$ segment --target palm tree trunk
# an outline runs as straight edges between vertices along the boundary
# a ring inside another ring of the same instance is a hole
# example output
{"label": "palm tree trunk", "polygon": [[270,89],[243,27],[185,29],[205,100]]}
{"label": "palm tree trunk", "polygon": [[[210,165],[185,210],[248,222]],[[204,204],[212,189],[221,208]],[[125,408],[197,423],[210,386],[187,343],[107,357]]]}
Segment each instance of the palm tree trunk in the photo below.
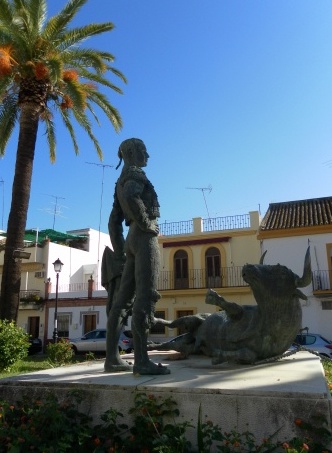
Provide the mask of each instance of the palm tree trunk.
{"label": "palm tree trunk", "polygon": [[14,249],[23,248],[29,202],[34,157],[40,110],[40,105],[33,103],[23,103],[21,107],[19,138],[16,159],[15,172],[12,190],[12,199],[8,222],[2,278],[1,286],[0,305],[0,319],[17,320],[21,279],[21,260],[14,260],[13,255]]}

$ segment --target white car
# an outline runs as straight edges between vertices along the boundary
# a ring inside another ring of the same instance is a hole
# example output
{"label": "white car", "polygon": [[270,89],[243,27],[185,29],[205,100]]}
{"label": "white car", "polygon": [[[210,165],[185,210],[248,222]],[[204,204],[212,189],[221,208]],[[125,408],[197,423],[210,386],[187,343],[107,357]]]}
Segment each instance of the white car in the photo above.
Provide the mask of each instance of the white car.
{"label": "white car", "polygon": [[312,350],[319,353],[321,356],[325,357],[332,358],[332,342],[328,340],[319,334],[315,333],[307,332],[309,333],[302,333],[297,335],[293,346],[302,346],[307,349]]}
{"label": "white car", "polygon": [[[106,329],[96,329],[89,332],[79,338],[73,339],[69,339],[69,343],[71,344],[73,349],[75,353],[88,352],[106,352]],[[118,343],[119,351],[123,351],[127,353],[132,352],[133,348],[133,338],[131,330],[125,330],[121,332],[120,338]]]}

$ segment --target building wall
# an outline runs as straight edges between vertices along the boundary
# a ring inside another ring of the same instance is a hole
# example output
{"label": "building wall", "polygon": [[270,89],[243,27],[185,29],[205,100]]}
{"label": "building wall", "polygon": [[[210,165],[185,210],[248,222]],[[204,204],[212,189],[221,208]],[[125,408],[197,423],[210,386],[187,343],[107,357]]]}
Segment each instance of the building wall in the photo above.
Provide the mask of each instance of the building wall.
{"label": "building wall", "polygon": [[[90,236],[85,250],[77,249],[64,245],[46,241],[42,246],[31,246],[24,250],[31,252],[30,258],[22,261],[21,291],[38,292],[43,299],[48,297],[54,301],[56,290],[56,274],[52,263],[59,258],[64,264],[59,275],[58,289],[59,297],[59,306],[65,309],[61,299],[65,297],[72,297],[66,301],[68,311],[73,312],[73,319],[76,320],[76,312],[82,316],[77,304],[77,298],[88,298],[88,280],[92,274],[98,289],[98,282],[101,278],[101,264],[103,251],[106,246],[111,246],[109,235],[88,228],[86,229],[74,230],[69,233],[80,235],[84,234]],[[45,319],[47,310],[45,305],[37,307],[33,304],[20,304],[17,324],[29,332],[29,326],[39,318],[39,337],[43,340],[52,338],[54,327],[54,308],[50,318]],[[98,327],[106,327],[105,300],[95,306],[102,306],[98,315]],[[75,335],[80,328],[73,328],[80,323],[72,321],[70,335]],[[45,287],[48,279],[50,279],[50,294],[45,294]],[[4,251],[0,251],[0,268],[3,263]],[[98,294],[106,298],[107,292],[103,289]],[[86,311],[91,311],[93,306],[88,302]],[[82,300],[84,307],[87,301]]]}
{"label": "building wall", "polygon": [[[222,272],[224,276],[229,270],[237,268],[241,276],[241,268],[246,263],[258,263],[261,255],[260,244],[257,238],[257,230],[259,226],[259,217],[258,212],[250,213],[251,228],[207,232],[203,232],[201,226],[201,218],[194,219],[194,232],[187,234],[179,234],[172,236],[159,236],[159,241],[161,253],[161,272],[165,272],[165,278],[174,278],[174,255],[179,250],[185,250],[188,256],[188,270],[202,270],[202,275],[205,275],[205,253],[211,247],[217,248],[220,253]],[[163,313],[167,319],[174,320],[181,314],[212,313],[220,308],[205,304],[205,299],[208,287],[202,288],[201,282],[195,281],[195,273],[193,273],[189,285],[191,289],[160,290],[162,298],[157,302],[156,310]],[[223,277],[221,286],[213,288],[227,300],[241,304],[256,304],[249,286],[225,286],[225,281]],[[159,336],[172,337],[180,333],[175,329],[171,330],[166,328],[164,334]]]}
{"label": "building wall", "polygon": [[[77,300],[69,299],[59,299],[57,308],[58,318],[62,315],[68,315],[69,321],[69,329],[67,337],[72,338],[77,338],[95,328],[106,328],[107,321],[106,310],[106,299],[95,298],[85,300],[81,299]],[[43,339],[43,343],[46,344],[53,338],[54,324],[55,301],[51,301],[48,301],[45,310],[45,330]],[[90,327],[84,323],[84,318],[87,316],[94,317],[96,322],[95,326]]]}
{"label": "building wall", "polygon": [[[274,264],[279,263],[288,267],[301,277],[303,273],[304,258],[308,245],[310,245],[312,271],[329,269],[329,261],[330,247],[328,247],[332,242],[332,233],[329,232],[320,234],[311,234],[307,229],[306,234],[268,238],[261,239],[261,246],[263,251],[268,250],[264,262],[265,264]],[[301,301],[302,309],[302,327],[308,327],[311,332],[320,333],[328,339],[332,339],[332,332],[331,328],[332,322],[332,309],[323,309],[322,299],[314,296],[312,284],[300,290],[308,297],[308,301]],[[328,300],[332,299],[327,297],[323,300]]]}

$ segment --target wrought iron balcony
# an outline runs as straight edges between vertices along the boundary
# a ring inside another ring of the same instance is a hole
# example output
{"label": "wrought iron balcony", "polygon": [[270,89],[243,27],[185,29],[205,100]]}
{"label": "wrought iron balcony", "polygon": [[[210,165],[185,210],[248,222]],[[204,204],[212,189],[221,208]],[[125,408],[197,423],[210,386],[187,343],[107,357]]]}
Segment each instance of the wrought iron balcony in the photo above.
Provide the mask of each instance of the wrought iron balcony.
{"label": "wrought iron balcony", "polygon": [[[244,214],[242,215],[238,215],[222,217],[213,218],[201,219],[200,232],[207,232],[228,230],[250,228],[251,224],[249,214]],[[169,222],[160,222],[159,226],[161,235],[164,236],[185,234],[189,234],[194,233],[194,220],[187,220],[189,221]]]}
{"label": "wrought iron balcony", "polygon": [[44,300],[39,290],[21,290],[19,296],[20,307],[29,307],[36,308],[40,307],[44,304]]}
{"label": "wrought iron balcony", "polygon": [[[242,266],[234,266],[232,267],[226,267],[221,269],[220,275],[209,275],[206,269],[194,269],[188,270],[188,275],[179,278],[174,271],[162,271],[159,273],[158,284],[157,288],[159,291],[187,289],[201,289],[235,287],[246,287],[249,285],[242,279]],[[71,294],[76,293],[76,297],[87,297],[88,289],[88,283],[73,283],[67,284],[59,285],[59,296],[63,298],[65,293],[67,297],[72,297]],[[94,295],[100,292],[100,297],[106,297],[106,292],[99,282],[95,282]]]}
{"label": "wrought iron balcony", "polygon": [[161,291],[166,290],[193,289],[217,288],[226,287],[244,287],[249,285],[242,278],[242,266],[235,266],[231,267],[222,268],[220,275],[209,275],[205,269],[193,269],[188,271],[188,275],[180,277],[176,275],[174,271],[161,271],[159,274],[158,283],[158,287],[157,289]]}
{"label": "wrought iron balcony", "polygon": [[34,301],[39,300],[41,296],[41,292],[38,290],[21,290],[19,296],[20,300],[29,300]]}

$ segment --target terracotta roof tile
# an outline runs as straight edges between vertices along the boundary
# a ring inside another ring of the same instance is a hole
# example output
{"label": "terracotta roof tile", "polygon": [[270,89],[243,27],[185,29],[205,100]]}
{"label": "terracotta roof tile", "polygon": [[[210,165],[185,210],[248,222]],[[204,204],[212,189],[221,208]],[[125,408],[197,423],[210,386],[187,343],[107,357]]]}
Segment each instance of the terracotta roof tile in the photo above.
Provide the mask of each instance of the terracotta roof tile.
{"label": "terracotta roof tile", "polygon": [[260,228],[263,231],[281,229],[287,229],[313,226],[332,225],[332,197],[325,197],[321,198],[310,199],[270,204],[266,214],[263,219]]}

